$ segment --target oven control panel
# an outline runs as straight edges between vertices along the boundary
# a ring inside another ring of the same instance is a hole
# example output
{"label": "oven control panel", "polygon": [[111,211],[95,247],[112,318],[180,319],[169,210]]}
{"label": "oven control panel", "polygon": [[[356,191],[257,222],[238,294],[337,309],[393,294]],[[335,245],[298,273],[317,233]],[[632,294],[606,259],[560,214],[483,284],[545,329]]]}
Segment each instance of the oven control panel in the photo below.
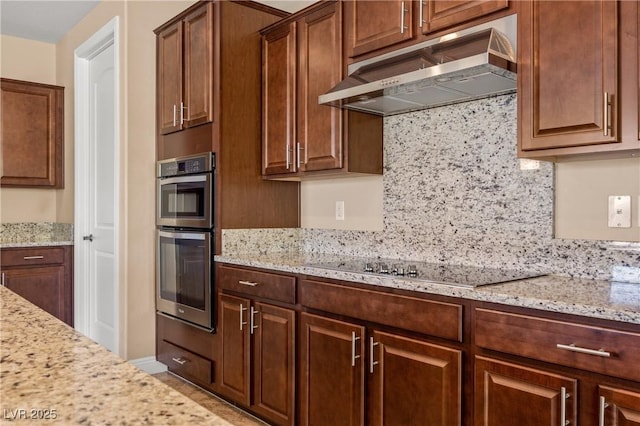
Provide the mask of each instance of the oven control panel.
{"label": "oven control panel", "polygon": [[215,163],[213,152],[201,155],[182,158],[178,158],[162,161],[158,163],[158,177],[166,177],[200,173],[206,173],[212,171]]}

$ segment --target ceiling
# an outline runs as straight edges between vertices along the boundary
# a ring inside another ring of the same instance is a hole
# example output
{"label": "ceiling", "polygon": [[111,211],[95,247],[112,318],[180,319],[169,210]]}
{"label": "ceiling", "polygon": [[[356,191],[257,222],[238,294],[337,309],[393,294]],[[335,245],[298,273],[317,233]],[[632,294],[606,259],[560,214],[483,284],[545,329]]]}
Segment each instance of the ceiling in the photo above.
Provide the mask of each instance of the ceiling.
{"label": "ceiling", "polygon": [[[100,2],[100,0],[81,0],[69,1],[49,0],[45,1],[31,0],[0,0],[0,34],[7,35],[50,43],[56,43]],[[303,8],[314,2],[314,0],[263,0],[259,2],[290,12],[294,12]]]}

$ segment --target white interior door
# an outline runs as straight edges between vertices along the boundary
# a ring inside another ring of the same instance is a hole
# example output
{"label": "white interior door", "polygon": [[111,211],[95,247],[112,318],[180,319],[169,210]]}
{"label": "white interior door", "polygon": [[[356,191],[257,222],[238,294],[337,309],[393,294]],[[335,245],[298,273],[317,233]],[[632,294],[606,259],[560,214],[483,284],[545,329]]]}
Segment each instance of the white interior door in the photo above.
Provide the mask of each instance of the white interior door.
{"label": "white interior door", "polygon": [[113,351],[117,351],[117,283],[115,251],[115,183],[114,169],[115,161],[115,90],[114,47],[112,43],[90,59],[90,103],[89,126],[91,130],[89,145],[90,168],[88,177],[89,185],[89,233],[92,237],[89,247],[89,268],[90,272],[89,291],[91,307],[89,330],[89,336]]}
{"label": "white interior door", "polygon": [[75,245],[75,298],[74,317],[76,328],[91,338],[114,352],[119,353],[119,290],[117,245],[118,227],[118,146],[119,128],[118,123],[117,20],[114,25],[108,29],[109,24],[76,50],[76,148]]}

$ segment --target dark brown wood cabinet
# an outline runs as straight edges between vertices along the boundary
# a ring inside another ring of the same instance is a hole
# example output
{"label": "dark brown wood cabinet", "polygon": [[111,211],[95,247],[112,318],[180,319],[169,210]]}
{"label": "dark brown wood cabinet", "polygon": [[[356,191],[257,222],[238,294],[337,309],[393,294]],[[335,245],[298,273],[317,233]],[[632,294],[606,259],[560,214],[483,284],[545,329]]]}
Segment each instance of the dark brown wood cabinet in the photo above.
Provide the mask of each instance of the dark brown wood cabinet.
{"label": "dark brown wood cabinet", "polygon": [[577,379],[515,364],[482,357],[475,357],[475,426],[501,426],[506,424],[552,426],[570,424],[576,424],[577,414],[577,399],[578,383]]}
{"label": "dark brown wood cabinet", "polygon": [[579,156],[590,157],[609,155],[627,156],[640,151],[638,137],[638,2],[596,1],[524,1],[518,3],[518,86],[519,156],[554,160]]}
{"label": "dark brown wood cabinet", "polygon": [[42,187],[59,189],[64,187],[64,87],[1,78],[0,82],[1,100],[1,138],[0,142],[3,161],[3,168],[0,184],[4,187]]}
{"label": "dark brown wood cabinet", "polygon": [[300,335],[300,374],[301,412],[300,425],[344,425],[353,426],[365,424],[365,328],[360,325],[302,312],[301,316]]}
{"label": "dark brown wood cabinet", "polygon": [[[286,228],[299,226],[299,184],[295,182],[275,182],[262,179],[261,169],[261,37],[259,30],[283,18],[286,13],[255,2],[225,1],[200,1],[155,30],[158,48],[157,61],[157,115],[156,156],[160,160],[212,151],[216,153],[215,200],[215,226],[217,230],[243,228]],[[215,232],[217,254],[221,251],[221,232]]]}
{"label": "dark brown wood cabinet", "polygon": [[369,379],[369,424],[381,426],[393,424],[435,426],[462,425],[462,391],[461,384],[462,362],[462,351],[376,330],[372,330],[368,343],[369,355],[368,365]]}
{"label": "dark brown wood cabinet", "polygon": [[[301,317],[300,356],[301,416],[301,424],[383,425],[387,424],[462,425],[462,350],[378,329],[379,324],[394,326],[414,322],[413,330],[433,329],[437,336],[460,340],[461,318],[455,305],[390,294],[313,280],[301,280],[299,296],[302,307],[359,319],[349,322],[302,312]],[[431,328],[437,318],[439,326]],[[407,315],[400,315],[398,309],[404,311]]]}
{"label": "dark brown wood cabinet", "polygon": [[3,285],[69,325],[73,327],[73,246],[60,246],[58,247],[17,248],[5,248],[0,251],[0,270]]}
{"label": "dark brown wood cabinet", "polygon": [[610,386],[599,386],[598,396],[599,408],[599,418],[601,426],[620,426],[625,425],[632,426],[636,426],[640,425],[640,391],[635,392]]}
{"label": "dark brown wood cabinet", "polygon": [[382,122],[380,118],[343,110],[318,104],[318,96],[327,92],[341,81],[345,68],[342,52],[342,14],[340,2],[323,2],[264,30],[263,40],[263,175],[268,178],[285,179],[299,179],[317,176],[353,173],[382,173]]}
{"label": "dark brown wood cabinet", "polygon": [[159,133],[166,134],[212,121],[213,116],[211,87],[212,81],[213,39],[213,3],[202,3],[199,7],[177,21],[157,33],[157,96]]}
{"label": "dark brown wood cabinet", "polygon": [[346,21],[347,57],[356,58],[383,53],[391,49],[406,47],[433,37],[443,30],[460,29],[480,23],[487,17],[496,18],[513,12],[508,0],[451,0],[407,0],[375,1],[344,1]]}
{"label": "dark brown wood cabinet", "polygon": [[[640,333],[567,320],[546,318],[532,313],[505,312],[500,309],[476,308],[475,313],[475,343],[481,350],[486,349],[494,352],[475,356],[475,424],[502,425],[505,418],[516,419],[514,424],[559,424],[563,415],[568,424],[606,425],[629,424],[640,421],[640,371],[637,367],[640,362]],[[515,355],[507,360],[498,353]],[[628,418],[632,423],[624,423]]]}
{"label": "dark brown wood cabinet", "polygon": [[219,381],[217,391],[226,397],[277,425],[292,425],[295,421],[295,345],[296,315],[293,307],[283,307],[256,299],[271,295],[272,301],[289,300],[289,283],[295,284],[295,279],[291,277],[223,265],[219,265],[217,274],[220,290],[218,297],[219,315],[218,332],[221,336],[220,342]]}
{"label": "dark brown wood cabinet", "polygon": [[219,340],[217,335],[192,326],[179,320],[160,314],[156,314],[156,355],[158,360],[167,366],[170,371],[208,390],[214,390],[217,383],[215,375],[215,353],[214,348]]}

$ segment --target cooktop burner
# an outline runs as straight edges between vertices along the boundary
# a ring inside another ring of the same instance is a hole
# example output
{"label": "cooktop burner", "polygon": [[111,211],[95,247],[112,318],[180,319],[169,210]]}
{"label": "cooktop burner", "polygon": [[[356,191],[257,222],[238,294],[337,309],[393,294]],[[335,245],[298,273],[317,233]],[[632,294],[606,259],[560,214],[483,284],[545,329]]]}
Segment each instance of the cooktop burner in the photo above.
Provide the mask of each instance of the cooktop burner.
{"label": "cooktop burner", "polygon": [[402,277],[408,279],[435,283],[468,287],[475,287],[541,276],[545,274],[539,272],[467,266],[386,259],[353,258],[346,260],[339,260],[306,265],[312,267],[340,271],[373,275]]}

